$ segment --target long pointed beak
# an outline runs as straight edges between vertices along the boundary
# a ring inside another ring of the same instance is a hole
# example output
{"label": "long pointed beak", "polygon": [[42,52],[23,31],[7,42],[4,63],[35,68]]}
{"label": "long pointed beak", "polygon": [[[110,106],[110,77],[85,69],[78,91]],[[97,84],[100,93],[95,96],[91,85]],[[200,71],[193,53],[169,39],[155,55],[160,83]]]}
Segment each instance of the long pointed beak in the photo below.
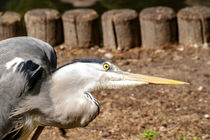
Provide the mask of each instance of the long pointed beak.
{"label": "long pointed beak", "polygon": [[163,85],[179,85],[190,84],[185,82],[179,81],[168,79],[157,77],[150,76],[138,74],[135,74],[126,72],[124,73],[123,74],[125,78],[125,80],[133,81],[142,82],[146,84],[150,84]]}

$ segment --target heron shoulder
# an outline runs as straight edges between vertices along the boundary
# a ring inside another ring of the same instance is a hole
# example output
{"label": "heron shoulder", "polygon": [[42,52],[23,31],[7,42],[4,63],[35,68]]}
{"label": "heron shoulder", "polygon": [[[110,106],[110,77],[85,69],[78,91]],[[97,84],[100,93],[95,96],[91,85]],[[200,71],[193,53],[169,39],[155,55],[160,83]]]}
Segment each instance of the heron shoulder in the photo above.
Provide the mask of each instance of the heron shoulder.
{"label": "heron shoulder", "polygon": [[47,71],[54,70],[56,69],[57,65],[57,58],[56,53],[53,47],[47,43],[41,40],[32,37],[28,37],[25,36],[21,37],[15,37],[0,41],[0,54],[1,52],[0,61],[0,65],[12,60],[13,59],[16,57],[19,57],[24,59],[25,60],[31,59],[32,60],[38,64],[42,65],[43,67],[47,69]]}

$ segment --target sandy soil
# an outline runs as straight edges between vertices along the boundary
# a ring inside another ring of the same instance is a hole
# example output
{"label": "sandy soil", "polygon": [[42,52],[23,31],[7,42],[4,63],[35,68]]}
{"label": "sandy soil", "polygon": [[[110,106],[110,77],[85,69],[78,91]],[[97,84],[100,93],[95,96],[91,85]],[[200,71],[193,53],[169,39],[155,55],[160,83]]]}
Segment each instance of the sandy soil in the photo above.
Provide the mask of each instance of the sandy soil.
{"label": "sandy soil", "polygon": [[189,82],[191,85],[177,86],[166,86],[156,85],[142,86],[134,88],[130,88],[119,90],[107,90],[95,93],[92,93],[99,102],[101,106],[101,111],[98,117],[86,127],[67,130],[66,138],[62,137],[59,132],[58,128],[50,127],[46,127],[38,140],[88,140],[136,140],[143,139],[140,134],[149,129],[157,132],[160,134],[154,138],[157,140],[178,140],[183,137],[186,140],[194,140],[193,137],[199,138],[201,140],[210,140],[210,48],[184,48],[180,46],[173,46],[151,50],[139,48],[135,48],[123,53],[109,51],[96,47],[89,49],[75,49],[70,51],[63,46],[59,46],[55,48],[57,52],[59,65],[66,63],[78,58],[103,58],[117,65],[123,70],[138,73],[158,76]]}

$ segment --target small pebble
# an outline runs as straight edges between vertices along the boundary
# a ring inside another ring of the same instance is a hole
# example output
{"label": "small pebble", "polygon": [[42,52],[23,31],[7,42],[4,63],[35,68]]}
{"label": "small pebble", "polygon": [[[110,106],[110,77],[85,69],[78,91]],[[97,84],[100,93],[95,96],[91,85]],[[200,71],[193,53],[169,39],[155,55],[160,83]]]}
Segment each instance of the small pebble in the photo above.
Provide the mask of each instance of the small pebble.
{"label": "small pebble", "polygon": [[193,47],[195,48],[199,48],[199,45],[198,44],[194,44]]}
{"label": "small pebble", "polygon": [[200,91],[202,91],[203,90],[203,86],[199,86],[197,90]]}
{"label": "small pebble", "polygon": [[191,59],[194,60],[198,60],[201,59],[197,56],[195,56]]}
{"label": "small pebble", "polygon": [[184,51],[184,46],[182,45],[178,47],[177,50],[180,51]]}
{"label": "small pebble", "polygon": [[209,135],[205,135],[201,137],[203,138],[201,139],[205,139],[204,140],[210,137]]}
{"label": "small pebble", "polygon": [[105,56],[106,58],[111,59],[115,56],[111,53],[106,53]]}
{"label": "small pebble", "polygon": [[62,50],[66,49],[65,48],[64,45],[60,45],[59,49],[60,48]]}
{"label": "small pebble", "polygon": [[105,53],[107,51],[103,49],[98,49],[98,52],[101,53]]}
{"label": "small pebble", "polygon": [[157,49],[155,52],[155,54],[162,53],[165,51],[161,49]]}
{"label": "small pebble", "polygon": [[206,114],[203,116],[207,119],[209,119],[210,118],[208,114]]}
{"label": "small pebble", "polygon": [[161,126],[159,130],[161,131],[165,131],[166,128],[163,126]]}

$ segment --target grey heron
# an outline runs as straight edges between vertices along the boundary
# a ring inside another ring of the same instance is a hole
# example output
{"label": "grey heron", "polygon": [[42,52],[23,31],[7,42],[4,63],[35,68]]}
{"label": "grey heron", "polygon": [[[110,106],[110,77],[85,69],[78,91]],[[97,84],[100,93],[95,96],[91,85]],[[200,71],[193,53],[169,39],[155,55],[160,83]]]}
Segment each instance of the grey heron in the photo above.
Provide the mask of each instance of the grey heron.
{"label": "grey heron", "polygon": [[104,89],[117,89],[125,87],[137,86],[145,84],[179,85],[187,84],[185,82],[131,73],[123,71],[115,65],[103,59],[79,59],[62,66],[56,69],[57,61],[54,49],[48,44],[40,40],[30,37],[16,37],[0,41],[0,139],[25,139],[30,135],[33,130],[39,126],[53,126],[61,128],[66,128],[85,127],[100,113],[100,107],[98,102],[91,94],[91,92]]}

